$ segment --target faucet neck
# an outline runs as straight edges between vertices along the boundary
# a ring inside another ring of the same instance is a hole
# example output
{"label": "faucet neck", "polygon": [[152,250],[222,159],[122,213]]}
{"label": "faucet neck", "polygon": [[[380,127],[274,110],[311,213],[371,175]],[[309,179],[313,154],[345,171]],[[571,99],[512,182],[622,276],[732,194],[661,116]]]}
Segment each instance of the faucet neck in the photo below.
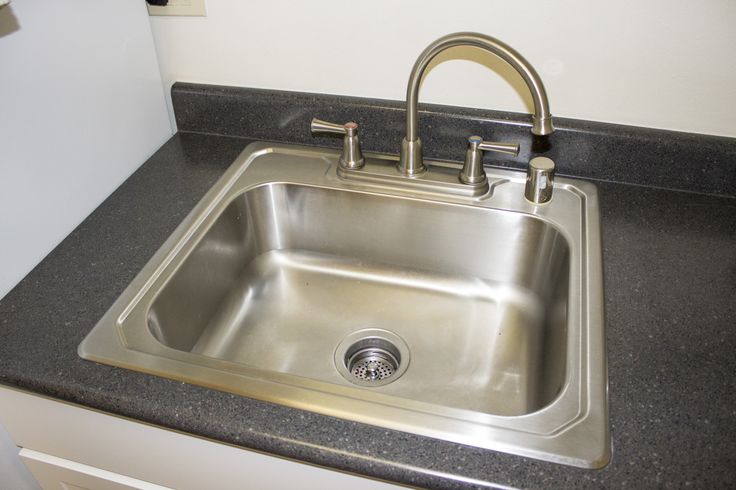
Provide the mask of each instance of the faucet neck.
{"label": "faucet neck", "polygon": [[418,121],[418,96],[421,79],[427,67],[436,56],[447,49],[458,46],[471,46],[480,48],[498,56],[514,68],[522,77],[531,93],[534,106],[532,133],[538,135],[545,135],[551,133],[554,129],[552,123],[547,94],[540,77],[528,61],[511,47],[492,37],[470,32],[463,32],[447,35],[437,40],[428,46],[420,55],[413,66],[407,87],[406,116],[406,136],[402,144],[402,151],[398,169],[406,175],[414,175],[424,171],[419,140]]}

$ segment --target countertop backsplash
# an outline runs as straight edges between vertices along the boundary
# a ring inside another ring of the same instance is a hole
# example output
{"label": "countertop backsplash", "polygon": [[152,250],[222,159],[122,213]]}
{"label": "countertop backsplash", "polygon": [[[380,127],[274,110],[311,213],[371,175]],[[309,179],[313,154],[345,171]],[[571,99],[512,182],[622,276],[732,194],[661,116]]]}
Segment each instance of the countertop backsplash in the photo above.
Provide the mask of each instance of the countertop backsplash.
{"label": "countertop backsplash", "polygon": [[[460,162],[464,158],[467,137],[476,134],[487,140],[521,143],[521,151],[517,157],[496,154],[486,154],[485,165],[524,169],[530,158],[538,154],[553,158],[559,175],[735,197],[736,193],[736,138],[703,135],[554,117],[555,133],[545,137],[532,136],[529,130],[531,119],[530,115],[424,104],[420,104],[420,132],[426,157]],[[177,82],[172,86],[172,98],[178,130],[300,144],[338,147],[342,144],[340,138],[311,135],[310,122],[313,117],[339,123],[351,121],[358,123],[363,151],[397,154],[405,131],[405,102],[342,96],[206,85]]]}

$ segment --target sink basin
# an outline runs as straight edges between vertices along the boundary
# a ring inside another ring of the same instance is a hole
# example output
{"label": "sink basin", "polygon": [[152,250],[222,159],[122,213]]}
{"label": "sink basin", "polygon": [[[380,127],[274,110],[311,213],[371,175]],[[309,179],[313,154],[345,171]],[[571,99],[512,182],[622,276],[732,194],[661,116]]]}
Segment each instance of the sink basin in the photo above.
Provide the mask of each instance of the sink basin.
{"label": "sink basin", "polygon": [[[557,179],[552,202],[537,206],[524,199],[524,173],[504,170],[488,171],[491,190],[482,196],[452,195],[437,187],[414,187],[371,177],[371,168],[392,167],[391,158],[374,154],[358,179],[338,175],[335,151],[258,143],[250,145],[156,254],[80,346],[79,353],[84,358],[352,420],[486,448],[583,467],[602,467],[610,458],[598,211],[595,187],[587,182]],[[449,163],[433,162],[434,174],[456,176],[457,168]]]}
{"label": "sink basin", "polygon": [[379,328],[394,332],[411,346],[411,369],[380,392],[414,400],[501,415],[522,415],[547,406],[561,389],[565,377],[564,350],[570,248],[561,233],[547,222],[522,214],[289,183],[269,183],[244,191],[231,201],[152,300],[145,317],[151,333],[160,343],[175,350],[336,384],[345,383],[333,364],[333,352],[343,338],[358,329]]}

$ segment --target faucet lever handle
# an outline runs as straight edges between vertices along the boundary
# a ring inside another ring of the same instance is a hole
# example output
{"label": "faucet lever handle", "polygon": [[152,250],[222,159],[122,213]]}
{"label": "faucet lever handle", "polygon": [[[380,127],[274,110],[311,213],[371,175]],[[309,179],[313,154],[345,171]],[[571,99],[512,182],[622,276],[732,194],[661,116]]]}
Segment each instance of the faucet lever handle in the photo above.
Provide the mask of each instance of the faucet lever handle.
{"label": "faucet lever handle", "polygon": [[357,129],[357,124],[350,122],[343,124],[338,124],[321,120],[314,117],[311,122],[310,128],[312,133],[328,133],[341,134],[345,135],[348,131],[347,126],[351,124],[356,131]]}
{"label": "faucet lever handle", "polygon": [[505,154],[516,156],[519,154],[520,149],[520,145],[515,143],[489,142],[484,141],[480,140],[482,141],[478,145],[478,149],[485,151],[493,151]]}
{"label": "faucet lever handle", "polygon": [[312,133],[328,133],[344,135],[343,146],[343,152],[339,159],[339,164],[341,168],[354,169],[359,169],[364,166],[365,160],[362,153],[358,136],[358,125],[354,122],[348,122],[341,125],[313,118],[310,127]]}
{"label": "faucet lever handle", "polygon": [[492,151],[517,156],[519,152],[520,148],[519,144],[513,143],[491,142],[484,141],[480,136],[470,136],[468,139],[468,146],[464,164],[459,176],[460,181],[465,184],[476,186],[481,186],[486,184],[487,180],[485,172],[483,168],[482,159],[483,151]]}

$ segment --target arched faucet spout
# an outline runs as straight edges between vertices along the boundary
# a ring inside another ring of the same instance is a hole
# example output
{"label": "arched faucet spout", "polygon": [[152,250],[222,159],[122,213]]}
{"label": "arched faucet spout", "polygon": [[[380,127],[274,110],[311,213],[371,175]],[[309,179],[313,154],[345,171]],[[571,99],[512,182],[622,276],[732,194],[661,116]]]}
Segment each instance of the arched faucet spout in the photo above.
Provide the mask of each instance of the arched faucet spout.
{"label": "arched faucet spout", "polygon": [[415,176],[425,171],[418,128],[418,96],[421,79],[428,65],[438,54],[452,47],[461,46],[471,46],[480,48],[498,56],[514,68],[522,77],[531,93],[534,107],[531,132],[536,135],[547,135],[554,131],[546,90],[537,72],[525,58],[512,48],[499,40],[482,34],[467,32],[446,35],[432,43],[422,52],[413,66],[407,88],[406,117],[406,136],[402,142],[400,158],[398,168],[401,173],[408,176]]}

